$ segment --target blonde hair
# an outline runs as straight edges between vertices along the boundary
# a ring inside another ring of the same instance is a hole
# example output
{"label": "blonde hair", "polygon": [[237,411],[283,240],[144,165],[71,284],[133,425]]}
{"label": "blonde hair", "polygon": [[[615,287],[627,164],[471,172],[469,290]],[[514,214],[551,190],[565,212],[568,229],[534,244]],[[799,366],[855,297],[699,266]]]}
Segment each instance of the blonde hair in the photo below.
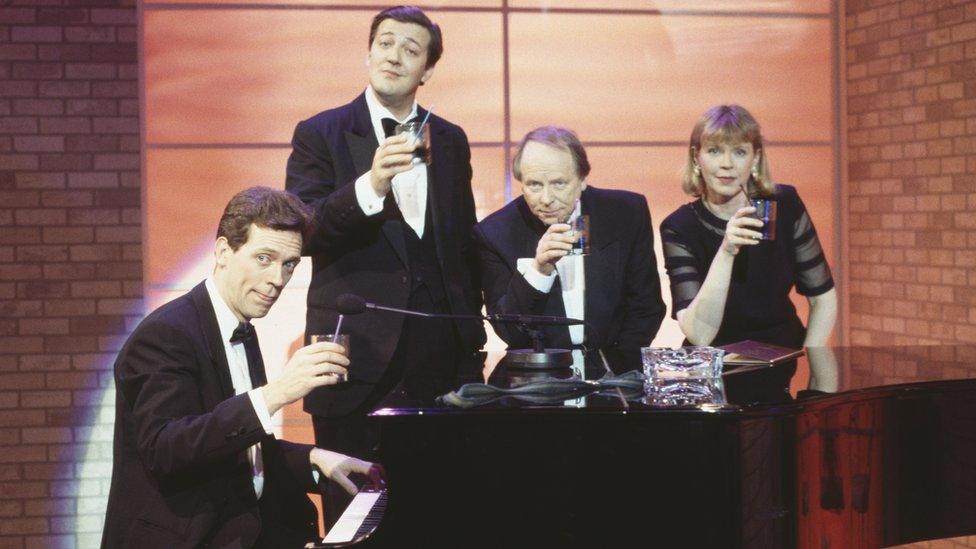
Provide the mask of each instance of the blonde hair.
{"label": "blonde hair", "polygon": [[700,197],[705,193],[706,188],[700,170],[696,173],[696,154],[705,145],[716,143],[735,143],[750,142],[759,157],[758,172],[750,177],[754,190],[761,196],[770,196],[774,194],[775,185],[771,178],[767,156],[764,149],[760,126],[753,116],[744,108],[737,104],[714,106],[704,113],[692,130],[687,161],[682,178],[682,190],[691,196]]}

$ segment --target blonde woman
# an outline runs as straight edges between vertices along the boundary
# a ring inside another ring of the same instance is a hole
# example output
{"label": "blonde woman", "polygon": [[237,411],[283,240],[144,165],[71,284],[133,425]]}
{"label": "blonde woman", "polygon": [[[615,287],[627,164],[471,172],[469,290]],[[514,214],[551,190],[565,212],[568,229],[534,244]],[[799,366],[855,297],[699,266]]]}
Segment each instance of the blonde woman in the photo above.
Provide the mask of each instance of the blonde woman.
{"label": "blonde woman", "polygon": [[[719,345],[749,339],[793,347],[826,345],[836,319],[837,300],[831,273],[812,222],[794,186],[773,183],[758,123],[747,110],[737,105],[720,105],[707,110],[692,130],[682,189],[697,200],[683,205],[664,220],[661,229],[666,268],[669,276],[673,301],[672,311],[689,343],[697,345]],[[775,238],[762,240],[763,222],[754,216],[756,209],[750,205],[750,198],[762,198],[775,202],[777,214],[774,223]],[[810,301],[808,325],[804,328],[788,295],[793,287]]]}

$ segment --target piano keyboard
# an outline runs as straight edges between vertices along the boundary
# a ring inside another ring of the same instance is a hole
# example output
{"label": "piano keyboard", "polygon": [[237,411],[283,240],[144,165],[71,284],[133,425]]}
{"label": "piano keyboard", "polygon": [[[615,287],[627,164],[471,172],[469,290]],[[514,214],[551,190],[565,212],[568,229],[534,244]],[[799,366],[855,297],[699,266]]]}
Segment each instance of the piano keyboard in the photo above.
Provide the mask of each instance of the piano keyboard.
{"label": "piano keyboard", "polygon": [[364,488],[355,496],[346,509],[322,541],[323,544],[336,544],[347,543],[359,540],[371,534],[378,525],[383,516],[387,501],[387,493],[385,489]]}

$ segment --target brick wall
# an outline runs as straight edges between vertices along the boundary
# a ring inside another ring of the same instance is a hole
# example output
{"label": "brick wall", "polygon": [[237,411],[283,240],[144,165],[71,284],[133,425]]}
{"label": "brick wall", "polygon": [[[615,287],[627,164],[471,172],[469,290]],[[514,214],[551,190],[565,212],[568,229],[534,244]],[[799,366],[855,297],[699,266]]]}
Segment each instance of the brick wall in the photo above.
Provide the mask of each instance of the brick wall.
{"label": "brick wall", "polygon": [[976,342],[976,76],[976,2],[955,0],[846,0],[845,22],[847,91],[850,308],[848,341],[853,344]]}
{"label": "brick wall", "polygon": [[113,356],[142,308],[142,276],[137,32],[135,7],[105,0],[3,0],[0,9],[0,547],[53,547],[98,546],[111,462],[111,417],[95,413],[109,386]]}

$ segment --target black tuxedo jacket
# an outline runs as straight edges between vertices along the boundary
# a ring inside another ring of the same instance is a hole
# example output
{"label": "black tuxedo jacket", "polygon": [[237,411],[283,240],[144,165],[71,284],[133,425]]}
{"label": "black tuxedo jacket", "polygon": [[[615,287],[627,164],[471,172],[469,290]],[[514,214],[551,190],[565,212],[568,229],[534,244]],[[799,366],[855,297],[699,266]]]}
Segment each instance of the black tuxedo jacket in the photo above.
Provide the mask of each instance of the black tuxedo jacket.
{"label": "black tuxedo jacket", "polygon": [[[351,103],[322,113],[297,124],[292,143],[293,150],[288,160],[286,188],[314,209],[318,230],[307,242],[305,253],[312,256],[313,272],[308,294],[307,333],[331,333],[336,325],[335,298],[344,293],[358,294],[375,303],[400,308],[407,307],[411,285],[402,218],[391,193],[386,198],[383,212],[367,217],[356,200],[354,181],[370,169],[378,141],[371,123],[364,93]],[[433,231],[438,259],[451,312],[462,314],[479,314],[482,302],[477,275],[477,254],[472,241],[472,229],[476,221],[471,182],[470,150],[464,130],[435,115],[430,115],[432,164],[428,167],[428,205],[430,222],[424,230]],[[342,330],[352,335],[350,379],[375,384],[382,376],[398,344],[404,317],[397,314],[371,312],[346,318]],[[350,412],[367,394],[354,392],[355,384],[318,389],[305,398],[305,410],[319,416],[337,416]],[[471,368],[475,368],[475,353],[485,341],[483,324],[462,320],[455,324],[463,349],[470,350]],[[428,112],[418,107],[418,116],[422,119]]]}
{"label": "black tuxedo jacket", "polygon": [[[636,368],[639,364],[639,347],[650,345],[667,311],[661,297],[660,283],[653,247],[653,235],[647,201],[642,195],[625,191],[599,189],[589,186],[581,194],[581,212],[590,216],[591,252],[584,259],[585,282],[584,311],[586,324],[584,345],[588,349],[607,349],[617,360],[614,369]],[[519,197],[486,218],[475,227],[475,236],[478,243],[485,299],[488,313],[566,315],[558,277],[549,293],[538,292],[517,270],[517,258],[535,258],[537,243],[547,228],[529,209],[523,197]],[[512,325],[494,324],[496,332],[512,348],[530,348],[532,339]],[[572,348],[568,327],[549,326],[544,328],[547,347]]]}
{"label": "black tuxedo jacket", "polygon": [[[235,395],[217,321],[206,287],[202,284],[151,313],[133,332],[115,362],[116,410],[112,479],[102,543],[103,548],[166,548],[210,546],[215,547],[253,547],[262,529],[262,518],[276,520],[276,527],[263,532],[264,545],[290,547],[299,539],[317,534],[317,513],[305,493],[315,489],[308,456],[312,447],[280,441],[265,433],[247,394]],[[262,445],[265,481],[259,512],[246,450],[259,441]]]}

